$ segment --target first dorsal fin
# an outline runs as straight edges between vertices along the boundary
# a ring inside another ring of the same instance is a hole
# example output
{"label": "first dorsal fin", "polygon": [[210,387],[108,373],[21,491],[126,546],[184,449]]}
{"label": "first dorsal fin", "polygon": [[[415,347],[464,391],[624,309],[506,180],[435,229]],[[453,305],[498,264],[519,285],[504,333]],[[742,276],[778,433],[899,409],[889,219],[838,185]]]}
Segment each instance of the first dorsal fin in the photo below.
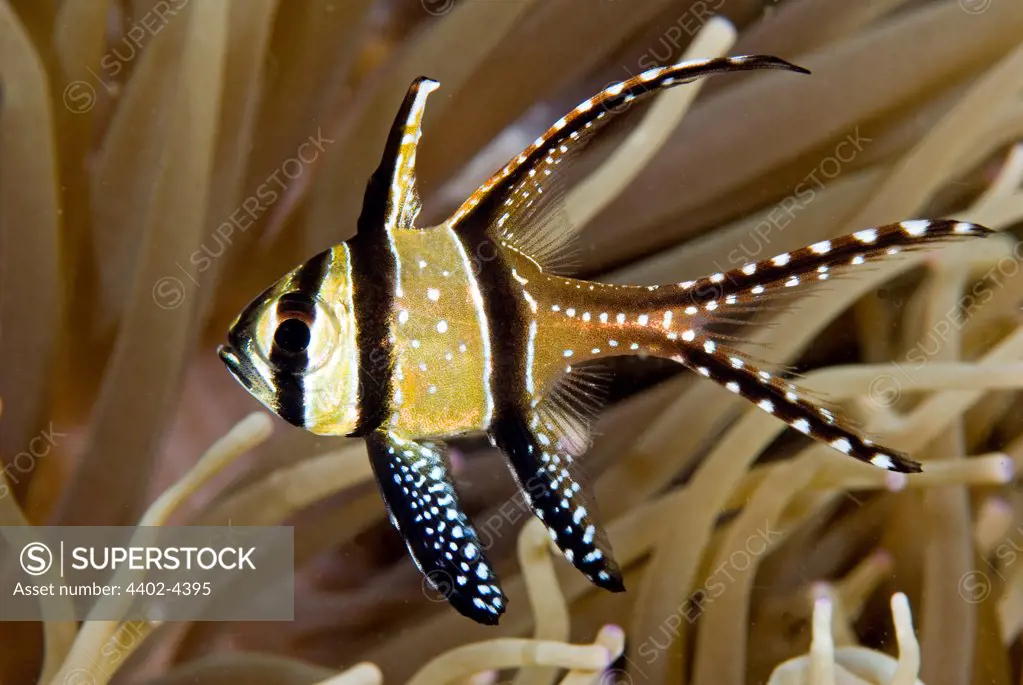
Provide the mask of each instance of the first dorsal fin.
{"label": "first dorsal fin", "polygon": [[361,214],[358,221],[358,232],[362,235],[403,228],[412,228],[421,208],[421,204],[417,188],[415,172],[416,153],[422,133],[422,121],[428,96],[439,87],[439,82],[426,77],[419,77],[412,83],[392,125],[380,164],[368,182]]}

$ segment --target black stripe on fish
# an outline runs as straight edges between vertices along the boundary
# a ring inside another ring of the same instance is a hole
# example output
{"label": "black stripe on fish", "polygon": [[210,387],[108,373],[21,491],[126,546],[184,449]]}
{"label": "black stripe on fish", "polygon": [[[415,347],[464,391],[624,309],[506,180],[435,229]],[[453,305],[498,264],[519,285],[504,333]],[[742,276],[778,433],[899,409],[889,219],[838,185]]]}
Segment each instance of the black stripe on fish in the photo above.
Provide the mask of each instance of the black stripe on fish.
{"label": "black stripe on fish", "polygon": [[[491,336],[492,356],[495,362],[491,387],[495,389],[495,412],[488,433],[505,456],[516,480],[535,514],[546,526],[550,535],[571,563],[599,587],[615,592],[624,590],[620,573],[612,557],[605,533],[583,504],[590,500],[571,473],[571,457],[559,444],[559,431],[544,423],[541,413],[529,407],[536,400],[538,406],[544,405],[527,390],[526,339],[530,318],[524,292],[498,250],[494,250],[496,257],[482,267],[478,276]],[[459,236],[468,252],[478,253],[479,241],[492,240],[481,231],[468,238],[465,231]]]}
{"label": "black stripe on fish", "polygon": [[[355,430],[347,435],[354,437],[367,436],[384,422],[390,411],[389,402],[392,381],[393,355],[390,339],[390,319],[394,305],[398,274],[398,258],[393,249],[387,219],[392,203],[409,202],[412,207],[399,207],[400,213],[412,217],[416,214],[419,200],[414,187],[414,175],[410,172],[407,179],[395,178],[404,171],[400,168],[402,140],[409,134],[409,121],[423,88],[437,85],[430,79],[421,76],[411,86],[392,124],[379,165],[368,181],[355,237],[348,241],[352,266],[355,314],[359,355],[359,421]],[[412,185],[402,188],[403,193],[394,195],[396,181]]]}
{"label": "black stripe on fish", "polygon": [[353,438],[367,436],[382,424],[388,416],[393,372],[393,352],[390,337],[390,316],[394,306],[397,275],[397,258],[390,248],[386,235],[370,232],[361,232],[348,241],[352,270],[354,315],[357,331],[357,344],[359,352],[359,375],[358,396],[359,420],[355,430],[348,435]]}
{"label": "black stripe on fish", "polygon": [[527,402],[525,358],[526,332],[528,325],[527,305],[522,295],[522,288],[514,280],[510,267],[505,260],[495,240],[481,227],[477,230],[468,230],[464,226],[462,232],[456,234],[467,254],[480,254],[486,251],[494,254],[494,258],[487,261],[476,276],[482,297],[490,338],[493,367],[490,387],[494,389],[495,417],[503,411],[517,410]]}
{"label": "black stripe on fish", "polygon": [[316,314],[313,298],[319,292],[330,265],[330,249],[313,257],[298,269],[291,284],[292,291],[283,295],[278,303],[277,310],[279,322],[269,354],[272,372],[272,382],[276,390],[277,412],[283,419],[296,426],[303,427],[305,423],[305,405],[304,372],[308,366],[308,355],[304,344],[298,352],[289,351],[283,343],[291,322],[297,320],[304,322],[306,334],[311,330]]}

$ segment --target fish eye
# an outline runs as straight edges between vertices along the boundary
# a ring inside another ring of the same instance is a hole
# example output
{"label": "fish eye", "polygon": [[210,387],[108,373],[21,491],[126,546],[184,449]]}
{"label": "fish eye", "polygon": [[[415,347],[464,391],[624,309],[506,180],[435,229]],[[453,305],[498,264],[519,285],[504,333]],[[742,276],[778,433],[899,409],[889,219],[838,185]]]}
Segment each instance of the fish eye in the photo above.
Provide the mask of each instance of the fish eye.
{"label": "fish eye", "polygon": [[297,317],[286,319],[277,326],[274,335],[274,345],[283,352],[294,355],[301,354],[307,350],[311,340],[311,330],[305,321]]}
{"label": "fish eye", "polygon": [[296,291],[291,291],[265,301],[252,351],[264,360],[270,368],[286,373],[301,374],[314,372],[331,359],[341,338],[342,327],[332,309],[316,296]]}

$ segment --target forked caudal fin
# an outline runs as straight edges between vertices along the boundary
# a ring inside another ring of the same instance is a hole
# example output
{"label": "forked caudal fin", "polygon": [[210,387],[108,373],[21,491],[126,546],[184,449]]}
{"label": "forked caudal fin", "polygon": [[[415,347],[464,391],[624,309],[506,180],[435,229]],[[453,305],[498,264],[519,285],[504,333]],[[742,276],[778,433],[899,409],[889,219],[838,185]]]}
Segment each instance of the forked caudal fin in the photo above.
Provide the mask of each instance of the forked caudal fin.
{"label": "forked caudal fin", "polygon": [[[689,300],[689,304],[710,311],[754,302],[799,286],[826,280],[851,268],[904,252],[910,252],[933,246],[938,243],[990,235],[992,230],[975,224],[951,220],[912,220],[864,230],[831,240],[821,241],[791,252],[779,254],[769,259],[750,263],[740,268],[678,284]],[[671,296],[669,287],[660,289],[662,297]]]}
{"label": "forked caudal fin", "polygon": [[808,436],[854,458],[886,470],[909,473],[921,472],[921,465],[897,451],[879,446],[858,435],[851,426],[790,382],[757,366],[753,359],[726,345],[726,338],[710,330],[710,325],[729,320],[729,311],[745,311],[778,294],[802,295],[810,286],[862,265],[899,252],[921,249],[938,242],[989,235],[990,229],[964,222],[916,220],[869,229],[786,253],[730,271],[683,283],[658,286],[617,286],[569,281],[569,287],[559,288],[557,303],[550,304],[545,314],[560,329],[559,340],[572,341],[563,351],[562,363],[578,364],[590,359],[625,354],[645,354],[674,360],[728,388]]}
{"label": "forked caudal fin", "polygon": [[921,465],[904,454],[890,448],[879,446],[860,436],[831,411],[814,403],[795,385],[753,365],[736,351],[688,330],[680,334],[676,353],[668,356],[754,403],[761,409],[777,417],[795,429],[811,438],[824,443],[844,454],[882,469],[904,473],[917,473],[922,470]]}

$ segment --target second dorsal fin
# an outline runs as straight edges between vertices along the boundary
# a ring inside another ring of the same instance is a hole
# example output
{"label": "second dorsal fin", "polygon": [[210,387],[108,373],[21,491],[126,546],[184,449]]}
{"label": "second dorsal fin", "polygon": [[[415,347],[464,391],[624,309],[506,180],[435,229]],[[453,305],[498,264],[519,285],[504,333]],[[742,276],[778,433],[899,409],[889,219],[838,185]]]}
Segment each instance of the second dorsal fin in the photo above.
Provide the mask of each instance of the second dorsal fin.
{"label": "second dorsal fin", "polygon": [[689,61],[651,69],[622,82],[611,85],[582,103],[557,122],[475,191],[445,223],[450,227],[475,231],[485,227],[492,236],[535,260],[546,269],[564,272],[571,263],[571,243],[581,227],[573,224],[564,210],[566,168],[594,139],[596,135],[634,100],[647,97],[661,90],[714,74],[761,69],[779,69],[807,73],[803,69],[775,57],[752,55]]}

